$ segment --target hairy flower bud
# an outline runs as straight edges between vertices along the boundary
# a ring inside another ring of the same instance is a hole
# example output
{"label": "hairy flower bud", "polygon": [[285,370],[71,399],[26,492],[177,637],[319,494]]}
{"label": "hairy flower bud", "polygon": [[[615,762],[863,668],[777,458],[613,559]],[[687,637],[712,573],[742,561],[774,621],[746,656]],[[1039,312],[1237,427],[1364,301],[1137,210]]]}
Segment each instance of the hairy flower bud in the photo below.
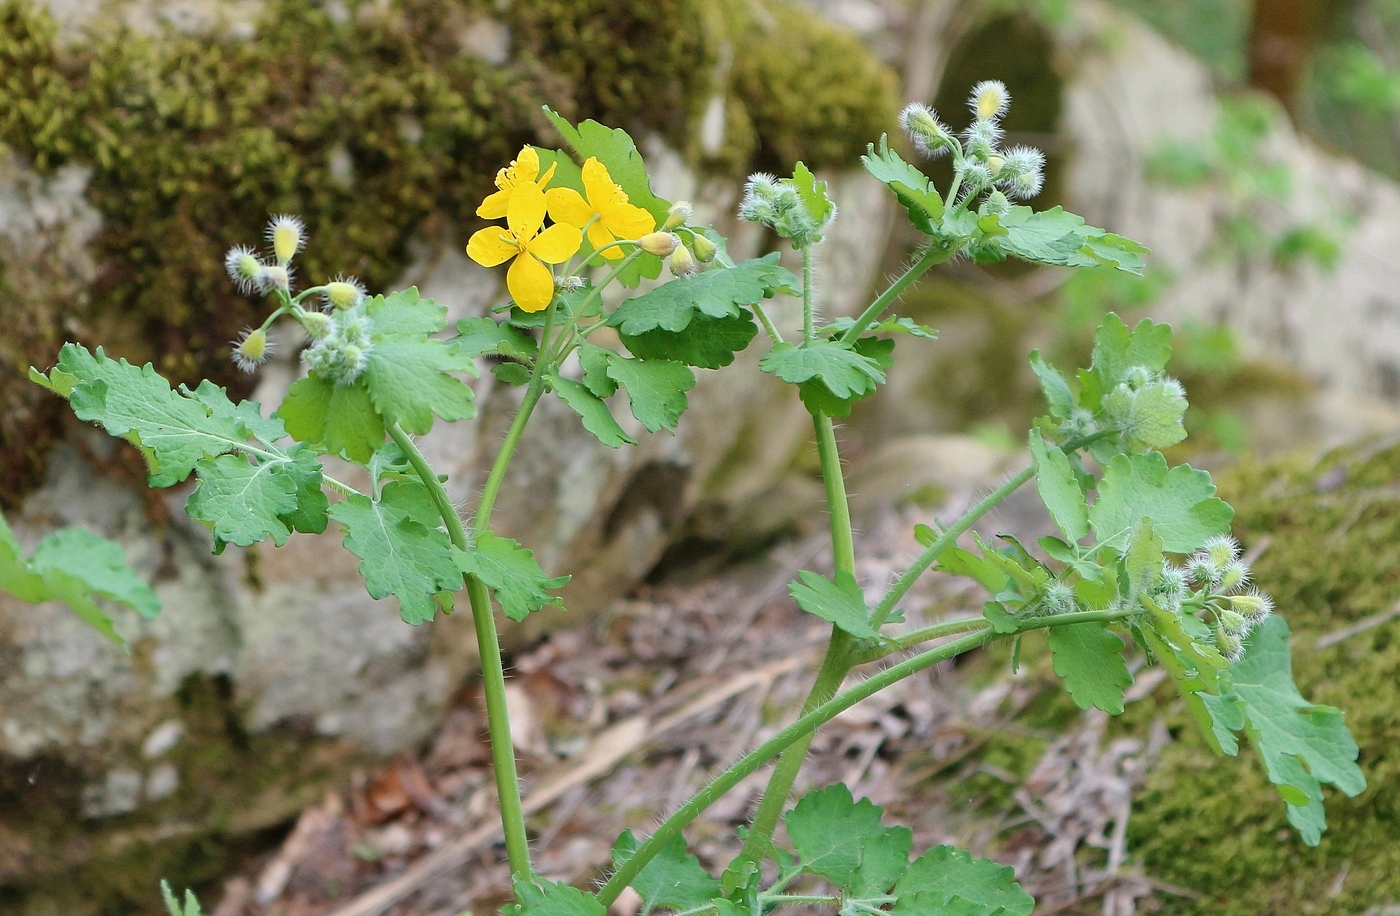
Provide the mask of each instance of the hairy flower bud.
{"label": "hairy flower bud", "polygon": [[693,214],[693,209],[691,203],[684,201],[677,201],[669,208],[667,218],[662,227],[662,231],[669,231],[686,225]]}
{"label": "hairy flower bud", "polygon": [[1273,611],[1273,601],[1269,596],[1257,589],[1253,589],[1247,594],[1231,596],[1229,600],[1234,611],[1245,616],[1252,623],[1257,625],[1271,615]]}
{"label": "hairy flower bud", "polygon": [[362,284],[354,278],[338,277],[333,281],[326,285],[324,293],[325,302],[335,308],[341,310],[350,309],[360,304],[366,296],[366,292]]}
{"label": "hairy flower bud", "polygon": [[224,266],[240,292],[247,294],[257,291],[260,285],[259,280],[263,265],[255,255],[253,249],[247,246],[236,246],[227,253]]}
{"label": "hairy flower bud", "polygon": [[265,330],[264,329],[246,330],[235,344],[232,356],[235,365],[242,371],[250,373],[269,358],[273,349]]}
{"label": "hairy flower bud", "polygon": [[695,272],[699,266],[688,248],[683,244],[678,244],[671,256],[670,267],[672,274],[678,277],[687,276]]}
{"label": "hairy flower bud", "polygon": [[953,148],[955,143],[949,130],[926,105],[918,103],[911,103],[900,114],[900,125],[919,149],[927,155],[936,156]]}
{"label": "hairy flower bud", "polygon": [[1201,549],[1209,556],[1213,564],[1222,569],[1229,564],[1239,559],[1241,555],[1241,549],[1239,543],[1232,537],[1228,535],[1218,535],[1207,540]]}
{"label": "hairy flower bud", "polygon": [[972,89],[969,100],[969,107],[975,118],[987,120],[997,119],[1004,115],[1010,104],[1010,95],[1004,83],[996,80],[978,82]]}
{"label": "hairy flower bud", "polygon": [[295,315],[308,336],[313,340],[323,339],[333,332],[333,321],[331,317],[321,312],[310,312],[302,311]]}
{"label": "hairy flower bud", "polygon": [[679,237],[670,232],[658,231],[643,236],[637,240],[642,250],[659,257],[665,257],[672,254],[679,245]]}
{"label": "hairy flower bud", "polygon": [[292,271],[285,266],[280,265],[264,265],[259,269],[258,282],[259,288],[265,291],[279,290],[285,292],[290,291]]}
{"label": "hairy flower bud", "polygon": [[1246,585],[1249,580],[1249,568],[1241,561],[1237,559],[1227,563],[1222,569],[1220,576],[1220,589],[1226,593],[1234,591]]}
{"label": "hairy flower bud", "polygon": [[268,226],[267,236],[272,245],[274,255],[278,264],[285,267],[293,257],[305,245],[305,226],[301,220],[293,216],[284,214],[273,217]]}
{"label": "hairy flower bud", "polygon": [[690,247],[697,260],[702,263],[710,263],[716,257],[718,249],[715,243],[705,236],[696,233],[691,236]]}

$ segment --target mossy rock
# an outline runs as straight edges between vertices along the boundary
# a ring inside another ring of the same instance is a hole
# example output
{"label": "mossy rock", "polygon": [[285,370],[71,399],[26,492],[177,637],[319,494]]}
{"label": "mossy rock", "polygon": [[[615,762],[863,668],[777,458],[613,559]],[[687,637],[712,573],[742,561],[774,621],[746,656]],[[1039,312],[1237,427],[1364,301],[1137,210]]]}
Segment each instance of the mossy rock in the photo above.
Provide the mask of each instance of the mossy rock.
{"label": "mossy rock", "polygon": [[[310,242],[299,263],[300,275],[316,282],[345,272],[380,290],[408,266],[410,241],[450,242],[456,224],[469,221],[497,171],[525,142],[558,142],[539,110],[545,103],[572,120],[593,118],[640,135],[659,135],[688,156],[692,165],[738,178],[756,166],[788,169],[797,158],[817,167],[851,167],[866,145],[894,123],[893,77],[854,37],[782,3],[715,5],[705,0],[652,0],[615,4],[584,0],[499,4],[470,0],[335,5],[269,0],[247,37],[174,33],[150,35],[115,26],[83,41],[61,40],[53,17],[37,3],[20,1],[0,6],[0,145],[44,176],[72,163],[92,169],[85,196],[101,216],[102,229],[92,243],[97,280],[80,291],[59,285],[6,298],[6,317],[23,317],[32,334],[0,346],[0,402],[25,415],[13,439],[38,445],[0,458],[0,502],[11,505],[40,478],[44,448],[56,437],[56,415],[23,377],[28,365],[50,366],[64,338],[79,336],[185,383],[208,377],[244,396],[252,387],[229,363],[230,340],[262,317],[258,304],[238,294],[223,272],[223,256],[230,247],[255,241],[269,213],[294,212],[306,221]],[[698,116],[715,93],[725,94],[733,127],[720,154],[703,154],[694,138]],[[506,60],[488,60],[467,51],[465,36],[485,22],[504,29],[510,44]],[[722,74],[714,65],[723,48],[734,64]]]}

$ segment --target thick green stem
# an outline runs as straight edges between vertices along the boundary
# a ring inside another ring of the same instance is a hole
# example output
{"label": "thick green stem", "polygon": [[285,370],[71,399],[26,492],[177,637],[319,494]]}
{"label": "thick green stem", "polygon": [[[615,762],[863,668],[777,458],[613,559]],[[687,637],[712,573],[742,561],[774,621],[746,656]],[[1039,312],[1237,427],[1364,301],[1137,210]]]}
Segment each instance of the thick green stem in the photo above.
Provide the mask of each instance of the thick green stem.
{"label": "thick green stem", "polygon": [[808,247],[802,250],[803,264],[803,338],[804,344],[809,344],[815,339],[814,320],[813,280],[814,270],[814,256],[812,248]]}
{"label": "thick green stem", "polygon": [[929,249],[925,251],[887,290],[874,300],[868,308],[856,318],[854,324],[839,338],[842,344],[853,344],[905,290],[931,268],[948,260],[953,255],[955,248],[945,251]]}
{"label": "thick green stem", "polygon": [[[529,881],[533,876],[505,694],[505,678],[489,591],[477,577],[466,574],[465,579],[481,661],[489,738],[509,863],[514,879]],[[445,524],[450,540],[460,550],[467,550],[470,545],[464,527],[447,493],[423,454],[398,424],[392,424],[388,431],[424,484]]]}
{"label": "thick green stem", "polygon": [[943,661],[983,645],[996,636],[989,627],[927,651],[888,668],[815,708],[735,763],[684,804],[654,832],[608,880],[597,895],[604,906],[610,905],[652,859],[706,808],[769,761],[831,719],[863,700],[901,680]]}
{"label": "thick green stem", "polygon": [[[854,542],[848,502],[838,447],[831,417],[818,412],[813,414],[821,470],[826,493],[835,572],[855,573]],[[753,819],[741,855],[752,861],[760,859],[784,810],[813,738],[811,733],[784,751],[773,771]],[[854,661],[854,644],[849,634],[834,626],[825,656],[802,710],[805,714],[831,699],[840,688]]]}

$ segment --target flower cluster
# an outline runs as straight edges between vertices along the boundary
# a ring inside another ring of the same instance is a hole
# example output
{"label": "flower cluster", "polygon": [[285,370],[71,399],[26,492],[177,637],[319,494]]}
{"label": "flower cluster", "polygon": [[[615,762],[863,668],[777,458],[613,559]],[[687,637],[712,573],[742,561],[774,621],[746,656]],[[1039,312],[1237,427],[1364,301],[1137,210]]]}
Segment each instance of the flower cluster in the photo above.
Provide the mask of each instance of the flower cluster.
{"label": "flower cluster", "polygon": [[900,117],[901,125],[921,151],[933,157],[951,152],[960,192],[967,200],[989,191],[988,203],[992,210],[1003,211],[1009,207],[1008,199],[1029,199],[1039,193],[1043,185],[1045,158],[1040,150],[1027,146],[999,147],[1004,135],[1001,122],[1010,104],[1010,96],[1004,84],[996,80],[978,83],[973,89],[968,103],[975,120],[962,132],[960,140],[927,106],[916,103],[906,106]]}
{"label": "flower cluster", "polygon": [[1250,584],[1250,570],[1243,561],[1239,544],[1230,536],[1219,536],[1209,540],[1180,566],[1169,562],[1164,563],[1163,573],[1152,596],[1163,609],[1179,614],[1185,611],[1206,610],[1211,617],[1211,635],[1222,656],[1232,664],[1243,655],[1243,642],[1250,632],[1273,613],[1273,603],[1270,597]]}
{"label": "flower cluster", "polygon": [[[232,248],[225,257],[225,267],[240,291],[249,294],[276,294],[279,305],[258,328],[245,330],[233,344],[232,360],[243,371],[252,372],[274,352],[267,330],[281,315],[290,314],[316,344],[303,354],[303,360],[311,369],[329,371],[336,377],[347,376],[350,382],[363,369],[370,345],[367,328],[361,333],[348,331],[352,319],[340,320],[343,314],[359,308],[367,295],[364,286],[354,277],[338,276],[329,283],[292,295],[292,259],[306,246],[305,224],[293,215],[277,215],[270,220],[266,233],[269,249],[266,258],[260,258],[252,247],[243,245]],[[307,311],[301,304],[304,298],[318,293],[331,314],[320,311]]]}
{"label": "flower cluster", "polygon": [[815,216],[812,209],[805,205],[800,192],[792,179],[779,179],[767,173],[755,173],[749,179],[738,211],[741,219],[766,225],[782,236],[791,240],[795,248],[806,249],[823,240],[823,230],[835,219],[836,209],[834,204],[828,205],[820,217]]}
{"label": "flower cluster", "polygon": [[[511,164],[499,171],[495,180],[496,190],[477,208],[477,215],[492,220],[506,219],[506,226],[491,226],[475,232],[467,244],[467,255],[488,269],[510,261],[506,286],[516,305],[525,312],[538,312],[548,307],[555,295],[555,278],[549,266],[564,263],[579,251],[585,237],[596,252],[610,261],[623,257],[619,241],[636,241],[655,230],[655,219],[644,209],[630,203],[627,194],[612,179],[606,167],[593,156],[582,165],[583,193],[568,187],[548,187],[558,170],[555,162],[542,175],[540,157],[534,148],[526,145]],[[545,227],[546,215],[553,223]]]}

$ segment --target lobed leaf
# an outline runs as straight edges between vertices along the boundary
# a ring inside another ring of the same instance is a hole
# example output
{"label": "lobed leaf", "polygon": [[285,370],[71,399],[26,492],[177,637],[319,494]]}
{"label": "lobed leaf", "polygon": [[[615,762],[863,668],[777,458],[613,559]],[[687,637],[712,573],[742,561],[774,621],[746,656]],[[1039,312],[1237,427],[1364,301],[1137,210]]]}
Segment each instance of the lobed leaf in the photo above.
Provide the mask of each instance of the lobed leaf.
{"label": "lobed leaf", "polygon": [[616,448],[626,445],[635,445],[638,441],[627,434],[612,416],[605,402],[592,393],[584,384],[560,376],[556,373],[550,373],[550,384],[553,391],[581,417],[585,429],[592,434],[605,446]]}
{"label": "lobed leaf", "polygon": [[533,552],[512,539],[496,535],[488,530],[479,533],[470,551],[453,550],[453,557],[461,572],[476,576],[493,591],[507,617],[517,622],[547,605],[563,606],[560,598],[546,593],[569,582],[570,576],[548,577],[534,560]]}
{"label": "lobed leaf", "polygon": [[1089,520],[1100,545],[1125,551],[1130,535],[1140,519],[1151,518],[1153,532],[1161,538],[1163,551],[1189,555],[1211,537],[1228,533],[1234,509],[1214,496],[1215,488],[1208,473],[1183,465],[1168,469],[1165,458],[1157,451],[1132,456],[1117,455],[1109,463],[1098,486],[1098,497],[1089,510]]}
{"label": "lobed leaf", "polygon": [[846,571],[837,571],[833,580],[805,570],[798,573],[798,581],[789,584],[790,594],[801,609],[831,623],[856,638],[878,638],[879,634],[870,624],[870,611],[865,603],[864,596],[854,576]]}
{"label": "lobed leaf", "polygon": [[[646,908],[664,907],[681,911],[691,910],[706,906],[722,895],[721,883],[705,870],[694,855],[690,855],[684,837],[677,835],[648,862],[630,885],[641,897]],[[615,866],[620,867],[633,856],[640,845],[630,830],[624,830],[613,848],[612,857]]]}
{"label": "lobed leaf", "polygon": [[804,869],[827,878],[854,897],[881,895],[897,881],[907,868],[912,832],[904,827],[886,828],[881,820],[882,810],[867,799],[855,801],[846,785],[839,783],[807,793],[786,816],[787,831]]}
{"label": "lobed leaf", "polygon": [[621,340],[632,354],[642,359],[675,360],[694,367],[716,369],[731,365],[737,353],[745,349],[758,332],[751,312],[742,309],[738,316],[717,319],[703,314],[696,314],[682,331],[673,333],[658,329],[634,335],[620,333]]}
{"label": "lobed leaf", "polygon": [[890,912],[896,916],[931,916],[947,914],[974,916],[1030,916],[1035,901],[1016,884],[1013,869],[986,859],[973,859],[968,851],[945,845],[931,849],[912,863],[893,888],[898,900]]}
{"label": "lobed leaf", "polygon": [[1072,698],[1081,709],[1097,708],[1112,715],[1123,713],[1124,690],[1134,682],[1123,657],[1124,642],[1099,621],[1049,627],[1049,642],[1054,670],[1064,680]]}

